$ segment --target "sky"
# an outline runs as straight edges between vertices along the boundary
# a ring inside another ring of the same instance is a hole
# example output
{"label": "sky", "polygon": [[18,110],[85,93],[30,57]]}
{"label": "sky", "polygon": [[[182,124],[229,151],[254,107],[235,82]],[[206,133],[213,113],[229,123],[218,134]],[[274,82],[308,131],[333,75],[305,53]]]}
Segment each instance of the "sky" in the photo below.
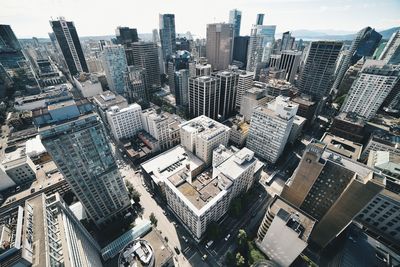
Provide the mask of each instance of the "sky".
{"label": "sky", "polygon": [[258,13],[265,13],[264,25],[277,25],[277,32],[302,29],[313,30],[323,30],[329,33],[350,33],[355,32],[366,26],[370,26],[379,30],[400,26],[400,0],[240,0],[83,0],[0,0],[0,24],[10,24],[18,38],[41,37],[47,37],[51,30],[49,20],[62,16],[75,23],[79,36],[89,36],[114,35],[116,26],[127,26],[138,29],[138,33],[151,33],[153,29],[158,28],[158,14],[169,13],[175,14],[176,33],[184,33],[189,31],[196,37],[205,37],[206,31],[206,24],[217,22],[229,22],[229,10],[236,8],[242,12],[241,35],[248,35]]}

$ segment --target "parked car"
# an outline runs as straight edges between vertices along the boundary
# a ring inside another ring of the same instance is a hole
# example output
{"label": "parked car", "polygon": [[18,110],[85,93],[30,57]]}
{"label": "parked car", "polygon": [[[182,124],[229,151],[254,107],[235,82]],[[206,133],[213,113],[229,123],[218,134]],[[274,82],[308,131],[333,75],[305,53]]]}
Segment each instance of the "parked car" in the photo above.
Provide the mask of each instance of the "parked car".
{"label": "parked car", "polygon": [[209,248],[213,245],[214,241],[212,240],[210,240],[206,245],[206,246],[204,247]]}
{"label": "parked car", "polygon": [[175,251],[179,256],[180,252],[180,251],[176,245],[174,248]]}

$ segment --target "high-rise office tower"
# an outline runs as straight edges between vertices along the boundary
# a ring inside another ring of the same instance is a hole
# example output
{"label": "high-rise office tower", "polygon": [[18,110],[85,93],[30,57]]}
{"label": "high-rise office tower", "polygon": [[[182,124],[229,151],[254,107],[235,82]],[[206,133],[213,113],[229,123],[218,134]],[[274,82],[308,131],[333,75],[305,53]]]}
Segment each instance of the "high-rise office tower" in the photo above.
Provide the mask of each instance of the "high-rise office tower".
{"label": "high-rise office tower", "polygon": [[332,87],[333,90],[337,90],[339,87],[344,75],[350,66],[354,65],[361,57],[366,56],[371,56],[377,47],[381,38],[377,38],[381,35],[375,32],[375,30],[369,27],[366,27],[359,31],[353,40],[351,45],[343,60],[343,62],[337,72],[335,80]]}
{"label": "high-rise office tower", "polygon": [[298,107],[297,104],[290,102],[288,97],[279,96],[273,101],[272,101],[265,106],[259,106],[254,109],[251,118],[250,128],[246,146],[255,153],[269,162],[274,163],[277,161],[283,151],[288,139]]}
{"label": "high-rise office tower", "polygon": [[[270,55],[272,51],[272,48],[275,38],[274,39],[276,27],[275,25],[266,25],[258,24],[258,21],[262,23],[263,19],[257,19],[257,24],[252,26],[250,38],[248,48],[247,61],[247,65],[246,70],[256,72],[258,65],[262,62],[268,62]],[[264,15],[260,14],[258,15]]]}
{"label": "high-rise office tower", "polygon": [[234,38],[233,55],[233,61],[237,61],[242,63],[243,64],[241,68],[245,69],[247,64],[247,51],[250,38],[249,36],[237,36]]}
{"label": "high-rise office tower", "polygon": [[264,15],[265,14],[260,14],[262,13],[258,14],[257,13],[256,21],[256,25],[263,25]]}
{"label": "high-rise office tower", "polygon": [[[386,65],[378,61],[378,65],[374,65],[373,60],[367,60],[363,68],[352,85],[348,95],[341,109],[342,112],[353,112],[360,116],[361,116],[368,120],[372,118],[376,113],[399,79],[400,71],[400,66],[396,65]],[[373,62],[370,65],[369,61]]]}
{"label": "high-rise office tower", "polygon": [[342,42],[334,41],[313,41],[310,45],[309,49],[300,78],[298,85],[299,91],[302,93],[307,94],[315,98],[315,100],[320,100],[328,95],[332,86],[333,82],[336,61],[343,44]]}
{"label": "high-rise office tower", "polygon": [[180,70],[175,72],[174,82],[175,84],[175,91],[176,105],[184,106],[188,106],[189,80],[190,74],[188,69],[182,69]]}
{"label": "high-rise office tower", "polygon": [[294,81],[300,64],[302,52],[289,50],[284,50],[278,55],[272,55],[276,57],[274,63],[271,55],[270,66],[271,67],[275,67],[278,69],[284,69],[285,71],[285,79],[290,82],[293,83]]}
{"label": "high-rise office tower", "polygon": [[282,36],[280,48],[281,52],[283,50],[291,50],[293,47],[295,39],[291,36],[291,32],[287,31],[282,34]]}
{"label": "high-rise office tower", "polygon": [[38,109],[33,112],[34,121],[38,129],[43,144],[74,193],[85,208],[89,218],[98,226],[102,226],[123,214],[130,205],[129,196],[115,160],[103,126],[97,115],[93,112],[91,103],[86,99],[76,100],[64,99],[58,102],[49,102],[46,108]]}
{"label": "high-rise office tower", "polygon": [[127,63],[130,66],[134,65],[133,52],[131,46],[133,42],[138,42],[139,40],[137,32],[137,29],[133,28],[125,27],[118,26],[116,30],[116,43],[119,44],[123,45],[125,51]]}
{"label": "high-rise office tower", "polygon": [[175,15],[173,14],[160,14],[159,17],[159,21],[160,37],[163,56],[164,61],[167,61],[171,55],[172,56],[175,53],[176,49],[176,43],[175,22]]}
{"label": "high-rise office tower", "polygon": [[219,23],[212,24],[207,24],[207,36],[206,51],[208,62],[210,63],[214,70],[222,70],[227,69],[230,64],[232,60],[233,52],[233,43],[234,39],[233,36],[234,28],[233,24]]}
{"label": "high-rise office tower", "polygon": [[240,32],[241,20],[242,12],[236,9],[234,9],[230,11],[229,16],[229,23],[234,25],[234,37],[240,36]]}
{"label": "high-rise office tower", "polygon": [[311,240],[320,247],[324,247],[340,233],[362,209],[365,206],[383,189],[382,177],[375,174],[373,170],[364,165],[347,158],[341,156],[325,149],[326,145],[315,140],[307,147],[297,168],[290,179],[285,185],[280,196],[317,220],[317,222],[311,234]]}
{"label": "high-rise office tower", "polygon": [[107,80],[110,90],[123,96],[125,92],[125,85],[124,74],[128,68],[124,47],[121,45],[111,45],[109,46],[105,46],[101,54],[102,64],[104,70],[106,75]]}
{"label": "high-rise office tower", "polygon": [[145,80],[146,82],[145,74],[146,76],[145,69],[142,68],[137,66],[128,66],[127,70],[125,73],[125,96],[129,102],[130,103],[144,101],[148,101],[148,93],[146,89]]}
{"label": "high-rise office tower", "polygon": [[175,76],[175,72],[180,70],[183,69],[189,69],[189,64],[192,60],[192,56],[188,51],[180,50],[170,56],[167,66],[167,72],[169,81],[169,85],[171,93],[175,96],[176,96]]}
{"label": "high-rise office tower", "polygon": [[238,81],[236,97],[236,108],[240,108],[242,102],[242,98],[247,90],[251,88],[252,88],[253,82],[254,73],[253,72],[241,71],[237,71],[238,75],[239,73]]}
{"label": "high-rise office tower", "polygon": [[221,81],[218,77],[202,76],[198,77],[189,78],[189,94],[188,98],[189,102],[189,112],[193,117],[197,117],[203,115],[213,119],[217,120],[220,108],[220,97]]}
{"label": "high-rise office tower", "polygon": [[137,42],[132,44],[133,55],[134,59],[135,65],[139,67],[144,68],[145,72],[145,79],[146,79],[145,83],[148,94],[161,87],[160,74],[160,70],[158,49],[157,45],[151,42],[144,42],[140,41],[142,42]]}
{"label": "high-rise office tower", "polygon": [[11,28],[10,25],[6,25],[0,24],[0,64],[3,65],[4,69],[10,69],[19,68],[18,62],[25,60],[20,43],[19,42]]}
{"label": "high-rise office tower", "polygon": [[131,43],[140,41],[139,40],[137,30],[136,28],[123,27],[119,26],[116,30],[116,39],[118,44],[125,45],[129,46]]}
{"label": "high-rise office tower", "polygon": [[389,40],[379,58],[380,60],[384,60],[388,62],[390,64],[400,64],[400,30],[394,32]]}
{"label": "high-rise office tower", "polygon": [[64,17],[60,17],[58,20],[50,21],[50,24],[56,37],[58,43],[66,63],[69,71],[72,76],[74,76],[79,73],[84,72],[88,73],[89,72],[84,55],[81,45],[74,23],[71,21],[66,21]]}
{"label": "high-rise office tower", "polygon": [[237,89],[239,74],[233,71],[218,71],[220,72],[213,73],[212,76],[219,78],[221,86],[220,89],[220,105],[219,114],[221,119],[224,120],[231,116],[235,109]]}

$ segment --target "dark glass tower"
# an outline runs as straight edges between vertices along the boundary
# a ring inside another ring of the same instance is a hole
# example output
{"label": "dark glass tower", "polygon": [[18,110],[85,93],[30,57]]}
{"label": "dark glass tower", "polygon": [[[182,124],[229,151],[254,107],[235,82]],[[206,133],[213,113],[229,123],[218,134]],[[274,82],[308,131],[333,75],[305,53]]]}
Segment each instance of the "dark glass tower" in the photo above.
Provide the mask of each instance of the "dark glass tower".
{"label": "dark glass tower", "polygon": [[382,39],[382,35],[380,34],[370,27],[366,27],[359,32],[357,37],[360,39],[358,43],[357,47],[352,55],[350,63],[350,65],[353,65],[359,60],[363,57],[368,56],[372,56],[374,52],[378,46],[381,39]]}
{"label": "dark glass tower", "polygon": [[236,9],[234,9],[230,11],[229,22],[230,23],[234,25],[234,36],[236,37],[240,35],[241,18],[242,12]]}
{"label": "dark glass tower", "polygon": [[159,22],[160,36],[161,44],[163,55],[164,60],[168,59],[169,57],[175,53],[176,49],[176,43],[175,22],[175,18],[174,14],[160,14],[159,17]]}
{"label": "dark glass tower", "polygon": [[76,29],[74,23],[71,21],[67,21],[62,17],[58,18],[60,19],[53,21],[49,21],[55,35],[60,48],[63,55],[69,71],[71,75],[75,75],[82,72],[89,72]]}
{"label": "dark glass tower", "polygon": [[116,30],[116,35],[117,43],[120,44],[130,46],[130,44],[134,42],[138,42],[139,40],[137,32],[137,29],[133,28],[125,27],[118,27]]}
{"label": "dark glass tower", "polygon": [[242,69],[246,69],[247,59],[248,46],[250,37],[248,36],[236,36],[234,39],[233,58],[234,61],[238,61],[242,63],[243,63]]}
{"label": "dark glass tower", "polygon": [[1,63],[5,69],[19,68],[18,62],[25,59],[24,55],[23,55],[21,47],[14,33],[9,25],[0,24],[0,65]]}

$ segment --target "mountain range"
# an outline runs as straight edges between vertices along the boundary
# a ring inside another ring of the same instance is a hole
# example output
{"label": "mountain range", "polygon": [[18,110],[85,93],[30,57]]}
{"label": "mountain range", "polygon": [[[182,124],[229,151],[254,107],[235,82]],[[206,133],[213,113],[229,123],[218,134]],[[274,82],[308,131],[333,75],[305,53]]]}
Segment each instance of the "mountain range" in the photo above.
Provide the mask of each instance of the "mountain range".
{"label": "mountain range", "polygon": [[[292,36],[296,37],[296,39],[313,40],[338,40],[342,41],[351,40],[355,37],[356,33],[342,31],[326,30],[315,31],[305,30],[295,30],[293,31],[292,32]],[[384,39],[388,40],[394,32],[400,30],[400,27],[395,27],[380,31],[377,31],[382,35],[382,39]],[[280,33],[281,34],[277,34],[277,37],[281,38],[282,34]]]}

